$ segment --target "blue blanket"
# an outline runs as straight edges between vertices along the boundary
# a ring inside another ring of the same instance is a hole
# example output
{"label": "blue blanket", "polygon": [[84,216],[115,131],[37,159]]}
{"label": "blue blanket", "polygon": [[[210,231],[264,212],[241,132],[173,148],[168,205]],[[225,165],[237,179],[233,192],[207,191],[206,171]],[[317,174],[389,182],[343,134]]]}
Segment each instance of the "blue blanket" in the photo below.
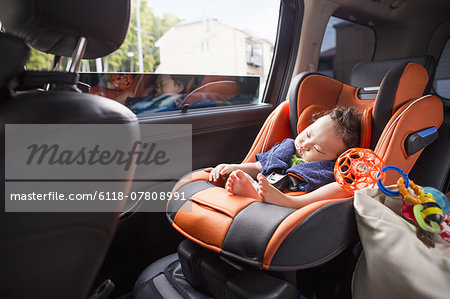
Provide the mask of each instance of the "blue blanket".
{"label": "blue blanket", "polygon": [[322,186],[335,181],[334,174],[334,161],[314,161],[296,165],[291,168],[291,157],[295,154],[294,139],[286,139],[279,143],[275,144],[269,151],[262,153],[256,155],[256,159],[262,164],[262,174],[266,176],[274,172],[281,174],[287,174],[291,176],[299,177],[303,180],[294,186],[299,190],[305,192],[310,192]]}

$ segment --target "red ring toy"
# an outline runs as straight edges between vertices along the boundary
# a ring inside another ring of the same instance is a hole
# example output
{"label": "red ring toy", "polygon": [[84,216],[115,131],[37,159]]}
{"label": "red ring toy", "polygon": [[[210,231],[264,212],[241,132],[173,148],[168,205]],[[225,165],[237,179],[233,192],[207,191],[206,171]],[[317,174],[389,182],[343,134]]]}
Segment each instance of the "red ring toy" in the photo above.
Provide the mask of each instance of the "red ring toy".
{"label": "red ring toy", "polygon": [[357,190],[360,190],[367,187],[374,187],[379,179],[384,179],[385,174],[381,171],[384,166],[383,160],[376,154],[372,150],[363,148],[353,148],[346,151],[337,158],[334,169],[334,173],[337,183],[346,191],[352,194]]}
{"label": "red ring toy", "polygon": [[124,90],[130,87],[131,84],[133,79],[132,78],[131,74],[120,74],[122,75],[116,74],[112,74],[111,78],[111,82],[115,88],[120,90]]}

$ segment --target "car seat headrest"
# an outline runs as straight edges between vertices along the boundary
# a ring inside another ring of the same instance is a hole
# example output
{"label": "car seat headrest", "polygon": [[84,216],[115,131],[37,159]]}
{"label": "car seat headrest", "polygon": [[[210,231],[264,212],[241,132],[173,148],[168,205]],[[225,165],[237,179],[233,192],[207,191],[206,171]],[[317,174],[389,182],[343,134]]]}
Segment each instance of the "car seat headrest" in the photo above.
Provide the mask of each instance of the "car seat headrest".
{"label": "car seat headrest", "polygon": [[84,56],[85,59],[92,59],[105,56],[118,49],[125,39],[128,29],[130,17],[130,0],[98,0],[94,1],[86,0],[71,1],[59,0],[0,0],[0,20],[6,32],[22,39],[29,45],[38,50],[60,56],[70,57],[76,46],[80,37],[84,37],[88,40]]}
{"label": "car seat headrest", "polygon": [[29,49],[24,42],[20,39],[5,33],[0,33],[0,63],[1,67],[0,76],[0,97],[8,93],[6,86],[12,78],[16,76],[23,68],[29,55]]}
{"label": "car seat headrest", "polygon": [[[370,147],[370,143],[372,122],[372,114],[373,108],[365,108],[361,113],[357,115],[361,123],[360,142],[360,147],[366,148]],[[297,132],[301,132],[313,122],[314,114],[319,113],[329,110],[329,108],[321,105],[311,105],[304,109],[304,110],[299,117],[297,125]]]}
{"label": "car seat headrest", "polygon": [[382,80],[391,67],[402,63],[413,62],[420,64],[426,69],[430,79],[424,92],[429,93],[432,84],[434,72],[436,67],[436,62],[433,56],[426,55],[424,56],[410,57],[376,61],[364,62],[359,63],[354,66],[351,74],[350,85],[360,87],[375,87],[380,86]]}

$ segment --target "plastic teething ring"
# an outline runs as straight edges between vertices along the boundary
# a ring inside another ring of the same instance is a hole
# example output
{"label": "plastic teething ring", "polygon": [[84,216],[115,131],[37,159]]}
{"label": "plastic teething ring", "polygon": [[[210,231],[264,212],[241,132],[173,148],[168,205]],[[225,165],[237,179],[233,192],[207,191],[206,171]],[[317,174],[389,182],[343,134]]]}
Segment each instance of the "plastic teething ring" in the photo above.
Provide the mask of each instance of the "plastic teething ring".
{"label": "plastic teething ring", "polygon": [[429,186],[428,186],[422,189],[424,194],[431,194],[435,200],[437,204],[441,207],[443,213],[447,213],[450,209],[450,202],[446,195],[444,194],[439,190],[433,187]]}
{"label": "plastic teething ring", "polygon": [[383,185],[382,180],[383,179],[381,176],[388,170],[394,170],[398,172],[403,176],[398,180],[397,185],[400,191],[400,187],[398,184],[401,178],[402,182],[402,186],[407,189],[409,187],[410,181],[408,176],[404,171],[399,168],[395,166],[386,166],[382,168],[382,174],[380,173],[380,178],[377,183],[377,185],[381,191],[388,195],[389,196],[399,196],[404,194],[399,191],[392,191],[388,189]]}
{"label": "plastic teething ring", "polygon": [[131,74],[123,74],[121,75],[117,74],[113,74],[111,77],[111,81],[113,85],[116,89],[123,90],[127,89],[131,84],[132,82],[132,78]]}
{"label": "plastic teething ring", "polygon": [[435,233],[441,233],[441,230],[439,224],[434,221],[430,221],[430,225],[427,224],[423,218],[421,213],[424,209],[424,207],[420,204],[418,204],[414,206],[413,210],[415,218],[419,226],[423,229],[430,232]]}

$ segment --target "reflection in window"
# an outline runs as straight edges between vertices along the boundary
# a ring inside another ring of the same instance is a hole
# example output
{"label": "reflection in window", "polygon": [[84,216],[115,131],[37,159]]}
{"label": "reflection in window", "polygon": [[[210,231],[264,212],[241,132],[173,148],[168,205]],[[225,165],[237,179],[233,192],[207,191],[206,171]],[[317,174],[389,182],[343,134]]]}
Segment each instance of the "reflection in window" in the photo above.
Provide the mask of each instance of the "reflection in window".
{"label": "reflection in window", "polygon": [[257,103],[259,94],[260,77],[250,76],[231,76],[197,75],[151,74],[133,74],[125,73],[119,74],[115,73],[111,74],[84,73],[79,75],[81,81],[91,86],[90,93],[109,98],[126,106],[136,114],[141,115],[158,112],[163,112],[187,109]]}

